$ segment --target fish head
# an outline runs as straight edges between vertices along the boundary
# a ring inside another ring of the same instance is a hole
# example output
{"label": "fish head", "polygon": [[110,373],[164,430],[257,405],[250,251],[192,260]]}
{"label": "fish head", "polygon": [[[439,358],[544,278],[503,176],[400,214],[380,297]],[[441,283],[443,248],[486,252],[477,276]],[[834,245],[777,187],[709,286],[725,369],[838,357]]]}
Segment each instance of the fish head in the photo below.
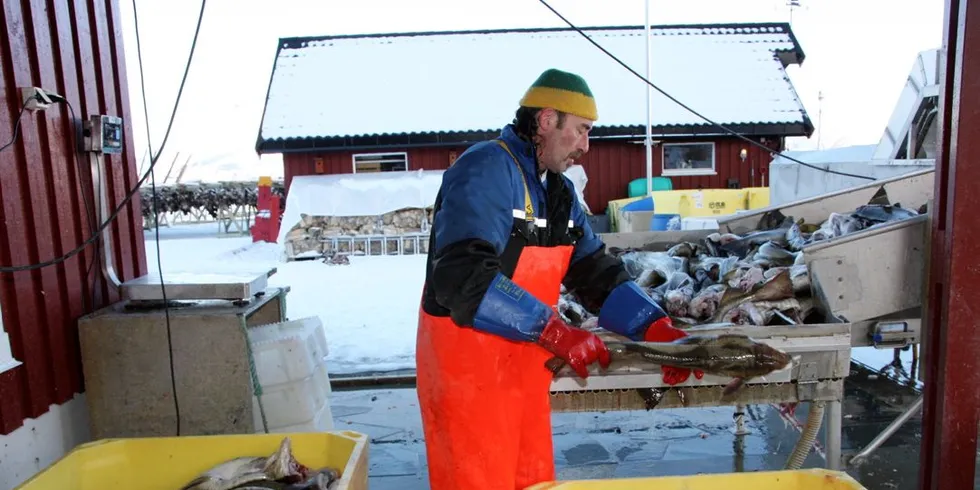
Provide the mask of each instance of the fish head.
{"label": "fish head", "polygon": [[281,480],[287,483],[297,483],[308,478],[310,469],[301,464],[293,455],[290,437],[285,437],[282,441],[278,450],[268,458],[263,472],[269,475],[275,480]]}
{"label": "fish head", "polygon": [[755,359],[755,363],[758,371],[766,374],[786,368],[791,363],[791,356],[788,354],[765,343],[759,342],[754,342],[751,351]]}

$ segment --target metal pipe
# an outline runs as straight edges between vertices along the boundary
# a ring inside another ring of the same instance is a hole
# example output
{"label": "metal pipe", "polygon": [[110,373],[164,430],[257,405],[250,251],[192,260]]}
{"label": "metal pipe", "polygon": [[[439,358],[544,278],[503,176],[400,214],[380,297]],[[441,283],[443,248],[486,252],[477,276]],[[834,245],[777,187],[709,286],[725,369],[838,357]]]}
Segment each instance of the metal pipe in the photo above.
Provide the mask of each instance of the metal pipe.
{"label": "metal pipe", "polygon": [[[109,215],[109,205],[106,187],[106,176],[103,153],[90,152],[89,157],[91,169],[93,190],[93,197],[99,201],[95,208],[98,226],[102,225],[107,219]],[[104,259],[102,263],[102,271],[104,276],[118,292],[122,284],[114,270],[114,258],[111,231],[112,226],[108,226],[103,229],[102,246],[104,253]]]}
{"label": "metal pipe", "polygon": [[910,407],[900,415],[863,449],[849,460],[848,464],[853,465],[859,463],[877,449],[889,438],[897,432],[900,427],[922,408],[923,404],[923,398],[921,395]]}
{"label": "metal pipe", "polygon": [[843,417],[841,400],[827,402],[826,413],[827,418],[826,423],[825,441],[827,469],[835,471],[840,470],[842,459],[842,421]]}
{"label": "metal pipe", "polygon": [[[646,105],[646,125],[645,129],[646,167],[647,193],[648,197],[652,192],[652,125],[651,87],[645,83]],[[646,58],[646,79],[650,81],[651,63],[651,34],[649,14],[649,0],[645,0],[645,20],[644,24],[645,28]]]}
{"label": "metal pipe", "polygon": [[737,404],[735,410],[735,412],[733,416],[735,423],[734,435],[738,436],[742,436],[746,435],[750,433],[747,428],[745,422],[745,416],[746,406],[742,404]]}

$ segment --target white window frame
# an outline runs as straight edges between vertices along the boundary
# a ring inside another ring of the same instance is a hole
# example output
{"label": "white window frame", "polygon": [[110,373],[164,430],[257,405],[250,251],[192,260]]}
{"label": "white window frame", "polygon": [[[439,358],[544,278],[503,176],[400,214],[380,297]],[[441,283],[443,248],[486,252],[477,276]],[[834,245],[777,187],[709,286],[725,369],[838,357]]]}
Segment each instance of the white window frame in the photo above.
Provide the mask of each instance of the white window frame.
{"label": "white window frame", "polygon": [[[688,176],[713,175],[717,175],[717,162],[716,143],[713,141],[705,142],[681,142],[677,143],[669,142],[665,142],[661,144],[662,176]],[[711,161],[712,167],[709,169],[666,169],[666,150],[668,146],[672,147],[683,146],[701,146],[704,145],[710,145],[711,149]]]}
{"label": "white window frame", "polygon": [[374,153],[356,153],[352,155],[352,173],[357,173],[358,158],[375,158],[388,157],[397,155],[402,157],[405,163],[405,170],[406,172],[410,170],[410,164],[407,152],[378,152]]}
{"label": "white window frame", "polygon": [[21,365],[22,363],[13,357],[9,340],[9,337],[5,331],[3,325],[2,311],[0,311],[0,373],[8,371]]}

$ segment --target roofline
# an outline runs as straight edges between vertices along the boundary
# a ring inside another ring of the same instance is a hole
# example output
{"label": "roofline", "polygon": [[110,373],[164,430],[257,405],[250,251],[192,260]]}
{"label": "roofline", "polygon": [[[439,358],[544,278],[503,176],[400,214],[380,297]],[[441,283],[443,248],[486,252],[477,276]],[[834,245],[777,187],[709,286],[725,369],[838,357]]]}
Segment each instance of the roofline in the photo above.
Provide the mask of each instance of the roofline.
{"label": "roofline", "polygon": [[[499,134],[499,130],[359,135],[328,137],[291,138],[259,141],[256,150],[258,154],[267,154],[324,151],[363,150],[377,150],[397,148],[464,146],[496,138]],[[807,117],[802,122],[776,123],[726,124],[727,128],[745,137],[790,137],[811,136],[814,128]],[[651,135],[656,138],[673,139],[715,137],[736,137],[710,124],[687,125],[653,126]],[[594,127],[591,133],[593,141],[602,141],[606,139],[645,138],[645,130],[643,124],[634,126]]]}
{"label": "roofline", "polygon": [[280,43],[273,58],[272,65],[272,70],[270,71],[269,80],[267,84],[267,90],[263,104],[263,109],[258,128],[255,145],[256,154],[261,154],[260,149],[263,142],[262,133],[262,129],[264,126],[264,121],[268,107],[268,103],[271,92],[271,85],[274,79],[276,69],[278,65],[279,56],[282,49],[282,44]]}
{"label": "roofline", "polygon": [[[303,36],[279,38],[279,49],[291,49],[290,43],[301,44],[305,42],[311,42],[332,40],[363,39],[394,37],[438,36],[447,35],[476,35],[522,33],[577,32],[572,27],[541,27],[539,28],[513,28],[437,31],[419,31],[376,33],[308,36]],[[706,23],[684,24],[651,24],[651,30],[698,29],[728,29],[779,28],[784,30],[789,36],[794,46],[793,52],[796,56],[796,63],[802,64],[805,54],[789,23],[785,22],[758,22],[754,23]],[[644,25],[632,25],[600,26],[576,26],[583,31],[644,30]]]}

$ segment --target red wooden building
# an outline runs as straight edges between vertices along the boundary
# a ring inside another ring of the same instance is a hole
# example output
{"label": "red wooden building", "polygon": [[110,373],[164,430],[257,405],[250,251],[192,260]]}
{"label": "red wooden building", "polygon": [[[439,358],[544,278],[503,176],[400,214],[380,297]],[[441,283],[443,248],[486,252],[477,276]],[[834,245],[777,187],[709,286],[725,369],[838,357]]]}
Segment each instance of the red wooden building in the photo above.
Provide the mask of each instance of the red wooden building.
{"label": "red wooden building", "polygon": [[[90,166],[86,156],[72,146],[82,133],[73,133],[69,105],[55,102],[43,112],[25,111],[20,87],[40,87],[67,99],[79,119],[101,114],[121,117],[125,123],[122,154],[106,154],[109,209],[116,209],[138,181],[133,144],[120,12],[117,0],[68,2],[4,1],[0,17],[0,57],[3,61],[0,84],[3,101],[0,117],[0,209],[0,267],[35,265],[62,257],[92,238],[96,224],[85,207],[93,203]],[[90,245],[83,252],[50,266],[14,272],[0,272],[0,440],[8,449],[7,458],[0,457],[0,485],[29,474],[31,464],[17,465],[18,456],[37,464],[45,464],[75,443],[87,429],[74,421],[80,408],[76,402],[67,415],[62,406],[53,418],[43,416],[84,391],[76,318],[119,299],[115,290],[106,286],[98,267],[93,267],[96,246]],[[113,235],[114,267],[123,282],[147,273],[138,192],[109,227]],[[35,419],[27,437],[37,442],[26,445],[9,438],[30,419]]]}
{"label": "red wooden building", "polygon": [[[282,153],[286,188],[295,175],[445,169],[472,143],[495,137],[502,126],[511,121],[523,91],[545,68],[556,67],[583,75],[596,97],[599,112],[590,150],[580,161],[589,177],[584,196],[593,213],[603,213],[608,201],[627,197],[628,182],[646,176],[645,122],[647,85],[572,29],[546,29],[384,34],[280,39],[256,147],[258,153]],[[653,26],[651,30],[651,83],[706,117],[777,151],[783,149],[785,137],[809,136],[814,128],[784,68],[802,62],[805,55],[787,23],[746,24]],[[654,175],[670,177],[675,189],[761,186],[771,158],[767,152],[718,129],[651,88]],[[583,31],[639,73],[644,73],[646,46],[643,26],[587,28]]]}

